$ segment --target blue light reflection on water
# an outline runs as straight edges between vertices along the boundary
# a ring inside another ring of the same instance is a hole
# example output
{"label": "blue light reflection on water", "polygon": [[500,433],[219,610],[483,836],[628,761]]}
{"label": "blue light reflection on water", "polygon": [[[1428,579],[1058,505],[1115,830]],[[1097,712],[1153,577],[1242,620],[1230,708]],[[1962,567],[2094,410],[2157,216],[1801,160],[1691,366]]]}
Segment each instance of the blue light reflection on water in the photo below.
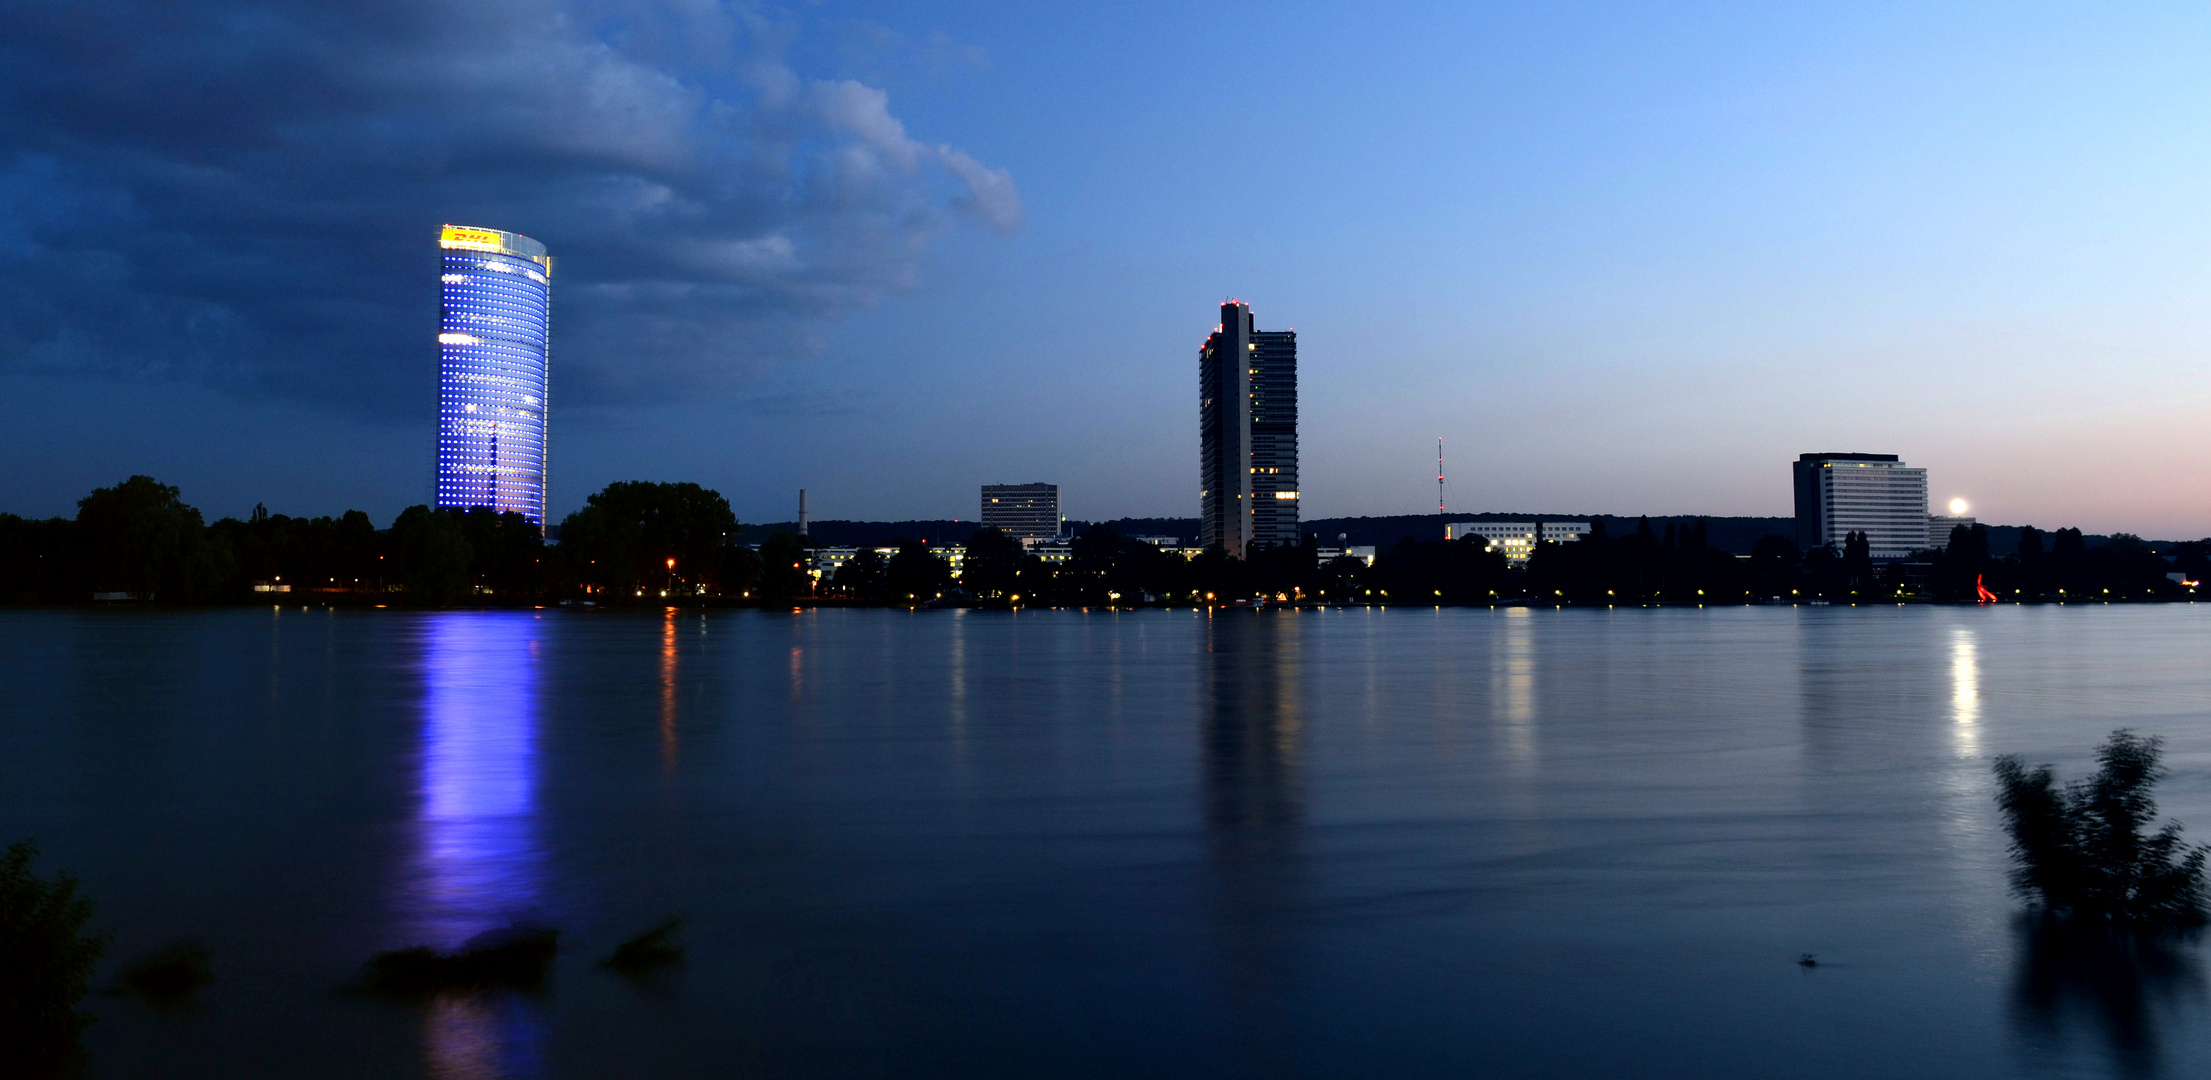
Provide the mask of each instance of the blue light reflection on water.
{"label": "blue light reflection on water", "polygon": [[[430,618],[424,635],[421,665],[423,696],[420,791],[414,884],[399,920],[413,939],[448,949],[479,932],[535,914],[543,899],[545,855],[538,832],[536,790],[541,620],[532,615],[496,613],[445,613]],[[535,1075],[542,1057],[544,1026],[535,1006],[513,997],[444,996],[430,1004],[423,1032],[432,1076],[465,1078]]]}

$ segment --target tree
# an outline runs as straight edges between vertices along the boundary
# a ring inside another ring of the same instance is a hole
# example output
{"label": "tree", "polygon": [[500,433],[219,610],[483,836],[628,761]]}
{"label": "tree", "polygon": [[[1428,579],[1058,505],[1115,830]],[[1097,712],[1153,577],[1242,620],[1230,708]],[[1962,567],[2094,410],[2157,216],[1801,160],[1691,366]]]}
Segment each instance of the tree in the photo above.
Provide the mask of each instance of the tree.
{"label": "tree", "polygon": [[2098,773],[2059,789],[2048,764],[2029,770],[2015,754],[1995,760],[1999,803],[2011,841],[2013,889],[2050,916],[2129,929],[2170,930],[2194,928],[2206,922],[2206,848],[2182,843],[2177,822],[2145,835],[2157,814],[2150,791],[2165,774],[2160,764],[2161,741],[2119,729],[2097,750]]}
{"label": "tree", "polygon": [[1989,553],[1989,531],[1986,525],[1959,525],[1953,526],[1944,549],[1936,559],[1936,590],[1939,597],[1952,600],[1977,600],[1983,576],[1990,570],[1992,563]]}
{"label": "tree", "polygon": [[[1298,596],[1319,589],[1319,564],[1316,537],[1308,533],[1299,543],[1256,546],[1246,558],[1251,587],[1262,596]],[[1150,557],[1164,558],[1151,545],[1136,541],[1126,541],[1123,569],[1113,587],[1124,595],[1138,590],[1136,582],[1142,575],[1128,572],[1129,563],[1139,567]]]}
{"label": "tree", "polygon": [[[1374,599],[1417,604],[1486,602],[1507,589],[1505,580],[1509,573],[1504,555],[1490,548],[1484,539],[1470,536],[1448,541],[1418,541],[1406,538],[1379,557],[1369,576],[1380,586]],[[1537,553],[1547,568],[1541,571],[1530,569],[1531,581],[1551,581],[1549,569],[1557,553],[1539,548]]]}
{"label": "tree", "polygon": [[221,557],[208,545],[201,512],[181,501],[178,488],[136,474],[114,487],[97,489],[80,501],[76,532],[94,591],[124,591],[149,602],[161,598],[190,601],[206,595],[224,575]]}
{"label": "tree", "polygon": [[892,601],[919,603],[935,600],[951,579],[946,561],[935,556],[924,542],[907,542],[901,544],[886,568],[887,589]]}
{"label": "tree", "polygon": [[81,600],[90,590],[81,577],[75,522],[65,518],[26,519],[10,514],[0,514],[0,603]]}
{"label": "tree", "polygon": [[987,600],[1005,599],[1020,594],[1022,569],[1032,560],[1016,539],[995,528],[986,527],[971,535],[965,543],[961,584],[975,598]]}
{"label": "tree", "polygon": [[542,531],[521,514],[479,506],[462,511],[445,511],[456,516],[470,552],[469,575],[474,584],[494,595],[529,596],[541,590],[544,549]]}
{"label": "tree", "polygon": [[656,597],[660,590],[732,594],[745,590],[750,573],[749,560],[736,554],[737,519],[720,493],[691,483],[638,482],[614,482],[588,498],[584,507],[562,522],[560,544],[569,571],[581,582],[615,598],[634,597],[642,593]]}
{"label": "tree", "polygon": [[789,531],[777,531],[762,544],[759,554],[760,567],[755,596],[764,604],[786,604],[809,590],[810,580],[804,570],[806,553],[798,538]]}
{"label": "tree", "polygon": [[1854,592],[1872,585],[1874,575],[1870,552],[1870,543],[1868,535],[1861,531],[1851,531],[1846,533],[1841,569],[1849,589]]}
{"label": "tree", "polygon": [[1801,587],[1803,557],[1794,539],[1778,534],[1767,534],[1754,542],[1751,553],[1752,590],[1761,597],[1789,597],[1797,594]]}
{"label": "tree", "polygon": [[[885,561],[872,547],[862,547],[837,570],[832,583],[848,597],[865,601],[880,601],[886,593]],[[969,562],[970,573],[975,563]]]}
{"label": "tree", "polygon": [[434,510],[425,505],[415,505],[401,512],[390,529],[397,571],[412,602],[433,605],[449,603],[471,591],[470,570],[474,555],[458,515]]}
{"label": "tree", "polygon": [[26,839],[0,852],[0,1054],[44,1057],[68,1052],[90,1017],[75,1010],[86,991],[93,966],[106,949],[106,939],[83,930],[94,908],[73,876],[62,872],[49,882],[32,872],[37,847]]}

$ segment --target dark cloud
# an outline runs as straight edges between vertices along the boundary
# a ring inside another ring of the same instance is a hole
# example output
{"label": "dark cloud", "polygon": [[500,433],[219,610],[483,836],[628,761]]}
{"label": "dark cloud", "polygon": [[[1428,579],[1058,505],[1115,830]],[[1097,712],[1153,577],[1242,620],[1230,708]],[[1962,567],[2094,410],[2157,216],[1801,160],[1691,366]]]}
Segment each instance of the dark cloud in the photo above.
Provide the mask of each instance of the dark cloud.
{"label": "dark cloud", "polygon": [[784,60],[799,28],[771,10],[667,0],[600,8],[577,2],[138,0],[8,0],[0,5],[0,367],[180,376],[250,395],[287,395],[362,414],[402,415],[428,398],[434,370],[435,228],[443,221],[508,228],[543,240],[556,255],[556,389],[563,406],[649,401],[732,382],[815,347],[826,321],[909,284],[928,239],[961,219],[1004,231],[1020,223],[1021,205],[1010,176],[952,147],[912,138],[877,89],[854,81],[805,77]]}

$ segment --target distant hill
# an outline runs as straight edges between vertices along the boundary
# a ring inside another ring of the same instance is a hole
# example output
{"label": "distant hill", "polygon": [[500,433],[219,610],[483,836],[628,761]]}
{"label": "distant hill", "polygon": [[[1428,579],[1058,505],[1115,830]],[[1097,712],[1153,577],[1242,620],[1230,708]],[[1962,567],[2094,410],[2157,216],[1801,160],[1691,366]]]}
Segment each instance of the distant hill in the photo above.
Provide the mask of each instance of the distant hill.
{"label": "distant hill", "polygon": [[[818,545],[835,547],[886,546],[906,541],[921,540],[934,544],[962,544],[981,527],[977,521],[945,520],[916,520],[883,522],[836,520],[816,520],[809,523],[809,538]],[[758,544],[775,532],[796,532],[795,520],[757,524],[741,525],[739,543]]]}
{"label": "distant hill", "polygon": [[[1387,548],[1402,539],[1442,540],[1446,524],[1468,521],[1590,521],[1603,519],[1607,533],[1616,536],[1634,532],[1641,518],[1606,515],[1539,513],[1491,513],[1460,513],[1316,519],[1302,524],[1305,532],[1317,534],[1323,544],[1334,545],[1339,535],[1349,535],[1348,544]],[[1793,518],[1703,516],[1650,517],[1651,528],[1662,536],[1669,522],[1679,527],[1698,521],[1704,522],[1710,544],[1725,551],[1747,553],[1758,538],[1770,534],[1793,535]]]}
{"label": "distant hill", "polygon": [[[1489,513],[1479,514],[1414,515],[1317,519],[1303,524],[1302,531],[1317,536],[1323,546],[1335,545],[1340,535],[1347,536],[1349,545],[1389,548],[1402,539],[1441,539],[1445,523],[1478,520],[1588,520],[1588,516]],[[809,526],[810,539],[824,546],[884,546],[915,539],[937,544],[962,544],[981,526],[973,520],[941,519],[880,522],[837,520],[812,521]],[[1727,550],[1748,551],[1752,542],[1768,532],[1788,533],[1794,527],[1787,518],[1711,518],[1703,518],[1712,544]],[[1193,518],[1123,518],[1104,523],[1127,535],[1173,536],[1190,545],[1198,540],[1199,519]],[[786,521],[742,526],[740,543],[757,544],[776,531],[796,531],[796,522]],[[1611,532],[1633,531],[1638,519],[1607,517],[1605,526]],[[1667,522],[1685,523],[1697,518],[1652,518],[1652,527],[1662,533]],[[1090,521],[1069,521],[1070,528],[1077,533],[1093,525]]]}
{"label": "distant hill", "polygon": [[[1634,533],[1641,518],[1620,516],[1491,512],[1328,518],[1302,522],[1301,532],[1316,536],[1322,546],[1334,546],[1342,536],[1351,545],[1387,549],[1402,539],[1442,540],[1445,524],[1466,521],[1580,521],[1602,519],[1609,534],[1616,536]],[[810,522],[810,539],[824,546],[885,546],[909,540],[924,540],[933,544],[962,544],[981,526],[973,520],[944,519],[880,522],[829,520]],[[1669,523],[1679,528],[1701,521],[1714,548],[1745,555],[1760,537],[1768,535],[1794,536],[1793,518],[1678,515],[1649,518],[1652,530],[1662,536]],[[1105,522],[1126,535],[1173,536],[1190,545],[1198,540],[1199,519],[1193,518],[1125,518]],[[2002,556],[2017,551],[2020,526],[1990,525],[1991,554]],[[757,544],[776,531],[795,531],[795,521],[742,526],[740,543]],[[2091,548],[2109,542],[2109,536],[2091,535],[2084,538]],[[1078,533],[1094,523],[1070,520],[1069,527]],[[2148,546],[2160,550],[2180,542],[2151,540]]]}

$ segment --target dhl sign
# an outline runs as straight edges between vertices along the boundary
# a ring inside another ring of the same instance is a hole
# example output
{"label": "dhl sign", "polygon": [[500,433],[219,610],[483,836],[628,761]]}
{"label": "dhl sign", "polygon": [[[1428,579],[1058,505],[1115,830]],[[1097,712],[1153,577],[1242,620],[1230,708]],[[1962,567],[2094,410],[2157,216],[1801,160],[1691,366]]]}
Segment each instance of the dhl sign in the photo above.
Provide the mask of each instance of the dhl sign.
{"label": "dhl sign", "polygon": [[501,234],[493,230],[447,225],[442,228],[440,241],[441,247],[499,252],[506,248]]}

